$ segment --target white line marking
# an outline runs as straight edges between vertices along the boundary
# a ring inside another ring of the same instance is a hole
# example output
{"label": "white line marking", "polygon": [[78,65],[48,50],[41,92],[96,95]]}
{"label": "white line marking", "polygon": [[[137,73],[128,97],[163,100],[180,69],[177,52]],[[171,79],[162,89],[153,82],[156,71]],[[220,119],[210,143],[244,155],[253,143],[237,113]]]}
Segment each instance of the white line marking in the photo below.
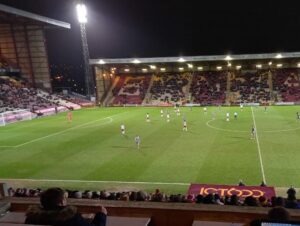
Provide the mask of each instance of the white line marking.
{"label": "white line marking", "polygon": [[213,129],[224,131],[229,132],[234,132],[238,133],[243,132],[244,133],[249,131],[235,130],[224,129],[216,127],[215,127],[211,125],[210,126],[210,122],[214,121],[217,119],[213,119],[206,122],[206,124],[207,126]]}
{"label": "white line marking", "polygon": [[251,108],[252,116],[255,129],[256,129],[256,135],[255,133],[256,140],[259,157],[261,169],[263,180],[263,181],[266,185],[266,180],[264,170],[262,158],[261,154],[261,150],[259,141],[258,132],[257,128],[254,114],[252,106]]}
{"label": "white line marking", "polygon": [[0,146],[0,148],[14,148],[16,146]]}
{"label": "white line marking", "polygon": [[95,123],[95,122],[100,121],[107,118],[110,118],[117,115],[122,114],[127,112],[123,112],[118,114],[117,114],[107,117],[99,119],[85,123],[68,129],[66,129],[62,131],[55,133],[53,133],[43,137],[37,138],[27,142],[14,146],[16,148],[32,143],[46,138],[58,135],[66,132],[72,130],[83,127],[90,124]]}
{"label": "white line marking", "polygon": [[179,185],[186,186],[191,184],[189,183],[179,183],[173,182],[175,183],[169,182],[153,182],[135,181],[131,181],[133,182],[127,181],[97,181],[79,180],[67,180],[43,179],[4,179],[3,177],[0,181],[15,181],[34,182],[61,182],[80,183],[104,183],[123,184],[144,184],[167,185]]}

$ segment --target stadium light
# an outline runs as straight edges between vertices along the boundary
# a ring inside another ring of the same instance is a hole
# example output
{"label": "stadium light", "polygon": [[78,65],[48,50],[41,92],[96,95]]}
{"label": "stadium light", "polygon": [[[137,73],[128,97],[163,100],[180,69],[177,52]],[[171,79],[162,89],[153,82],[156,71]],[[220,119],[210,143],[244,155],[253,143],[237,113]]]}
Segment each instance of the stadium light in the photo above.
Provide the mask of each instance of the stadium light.
{"label": "stadium light", "polygon": [[232,57],[229,55],[228,54],[225,58],[226,61],[228,61],[232,60]]}
{"label": "stadium light", "polygon": [[297,67],[300,67],[300,63],[299,64],[298,62]]}
{"label": "stadium light", "polygon": [[283,57],[282,54],[281,55],[280,53],[276,55],[275,58],[278,59],[282,58]]}
{"label": "stadium light", "polygon": [[100,61],[99,59],[99,64],[105,64],[105,61],[101,59]]}
{"label": "stadium light", "polygon": [[132,62],[132,63],[137,64],[141,63],[141,61],[137,59],[134,59]]}
{"label": "stadium light", "polygon": [[268,64],[270,67],[272,65],[272,61],[271,60]]}
{"label": "stadium light", "polygon": [[160,70],[164,72],[165,70],[166,72],[166,68],[160,68]]}
{"label": "stadium light", "polygon": [[242,69],[241,68],[241,65],[237,65],[236,68],[238,70]]}
{"label": "stadium light", "polygon": [[216,69],[218,70],[222,70],[222,66],[217,66]]}
{"label": "stadium light", "polygon": [[262,65],[261,64],[257,64],[256,67],[257,68],[262,68]]}
{"label": "stadium light", "polygon": [[156,66],[154,65],[150,65],[150,68],[154,70],[156,69]]}
{"label": "stadium light", "polygon": [[277,67],[278,68],[282,67],[282,64],[278,64],[276,65]]}
{"label": "stadium light", "polygon": [[147,72],[149,70],[147,68],[143,68],[142,70],[143,72]]}
{"label": "stadium light", "polygon": [[130,70],[131,69],[127,68],[123,70],[126,72],[130,72]]}
{"label": "stadium light", "polygon": [[187,61],[183,58],[180,58],[179,57],[178,62],[184,62]]}
{"label": "stadium light", "polygon": [[79,22],[79,23],[83,23],[83,24],[87,23],[87,10],[85,5],[83,4],[77,4],[76,8],[77,14],[77,18]]}
{"label": "stadium light", "polygon": [[203,70],[203,68],[204,67],[200,66],[196,68],[199,70]]}
{"label": "stadium light", "polygon": [[103,77],[106,77],[106,74],[104,72]]}
{"label": "stadium light", "polygon": [[187,64],[188,66],[188,68],[193,68],[193,64]]}
{"label": "stadium light", "polygon": [[228,61],[227,67],[231,67],[233,65],[229,62]]}
{"label": "stadium light", "polygon": [[182,67],[177,68],[181,71],[183,71],[185,69]]}

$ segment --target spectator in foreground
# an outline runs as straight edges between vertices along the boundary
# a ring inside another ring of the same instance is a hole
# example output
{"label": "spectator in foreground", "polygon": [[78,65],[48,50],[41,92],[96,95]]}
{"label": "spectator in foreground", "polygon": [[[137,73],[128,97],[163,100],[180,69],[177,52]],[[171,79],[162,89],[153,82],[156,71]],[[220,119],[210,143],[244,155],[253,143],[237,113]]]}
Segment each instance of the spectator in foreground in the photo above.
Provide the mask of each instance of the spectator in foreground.
{"label": "spectator in foreground", "polygon": [[70,206],[67,205],[67,193],[63,190],[59,188],[50,188],[41,194],[40,200],[41,206],[33,206],[28,209],[26,216],[25,224],[29,224],[61,226],[106,226],[106,218],[107,212],[105,208],[101,206],[101,211],[97,213],[91,223],[90,223],[83,218],[79,212],[78,214],[76,207]]}

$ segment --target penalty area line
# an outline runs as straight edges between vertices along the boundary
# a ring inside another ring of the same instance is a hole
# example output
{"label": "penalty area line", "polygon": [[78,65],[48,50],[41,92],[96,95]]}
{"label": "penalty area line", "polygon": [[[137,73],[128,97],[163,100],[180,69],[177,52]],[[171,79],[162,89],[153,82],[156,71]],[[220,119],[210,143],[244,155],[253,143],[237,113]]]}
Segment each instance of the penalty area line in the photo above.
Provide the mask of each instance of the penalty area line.
{"label": "penalty area line", "polygon": [[[73,127],[67,129],[54,133],[38,138],[34,139],[24,143],[17,145],[11,147],[17,148],[34,142],[38,141],[54,136],[67,132],[71,130],[72,130],[86,126],[102,120],[107,119],[111,119],[111,120],[110,124],[113,120],[112,117],[122,114],[127,113],[127,112],[128,111],[116,114],[103,118],[95,120]],[[103,123],[106,124],[108,123]]]}
{"label": "penalty area line", "polygon": [[185,186],[190,185],[190,183],[164,182],[155,182],[137,181],[104,181],[86,180],[71,180],[53,179],[8,179],[0,178],[0,181],[4,181],[27,182],[57,182],[76,183],[105,183],[110,184],[108,183],[115,184],[133,184],[158,185],[178,185]]}

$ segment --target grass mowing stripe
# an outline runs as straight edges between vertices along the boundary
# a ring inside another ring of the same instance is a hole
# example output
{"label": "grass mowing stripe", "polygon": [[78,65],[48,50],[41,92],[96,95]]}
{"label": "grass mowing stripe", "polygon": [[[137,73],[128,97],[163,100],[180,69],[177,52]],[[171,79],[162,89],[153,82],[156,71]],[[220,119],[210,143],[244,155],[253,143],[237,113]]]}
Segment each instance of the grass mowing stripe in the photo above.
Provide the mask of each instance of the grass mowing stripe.
{"label": "grass mowing stripe", "polygon": [[[100,119],[94,120],[90,122],[85,123],[71,128],[58,132],[50,134],[46,136],[45,136],[35,139],[32,140],[18,145],[14,146],[16,148],[32,143],[46,138],[58,135],[66,132],[71,130],[83,127],[87,125],[89,125],[98,121],[104,120],[105,119],[110,118],[119,114],[116,114],[114,115]],[[125,113],[124,111],[123,113],[119,113],[121,114]]]}
{"label": "grass mowing stripe", "polygon": [[190,183],[186,183],[170,182],[155,182],[137,181],[101,181],[91,180],[93,181],[85,180],[64,180],[46,179],[0,179],[0,181],[21,181],[44,182],[64,182],[83,183],[105,183],[124,184],[145,184],[168,185],[181,185],[185,186],[190,185]]}
{"label": "grass mowing stripe", "polygon": [[263,180],[263,181],[266,185],[266,180],[265,176],[263,163],[261,154],[261,150],[259,141],[258,132],[257,128],[254,114],[252,106],[251,108],[252,116],[255,129],[256,129],[256,136],[257,146],[259,157],[261,169]]}

